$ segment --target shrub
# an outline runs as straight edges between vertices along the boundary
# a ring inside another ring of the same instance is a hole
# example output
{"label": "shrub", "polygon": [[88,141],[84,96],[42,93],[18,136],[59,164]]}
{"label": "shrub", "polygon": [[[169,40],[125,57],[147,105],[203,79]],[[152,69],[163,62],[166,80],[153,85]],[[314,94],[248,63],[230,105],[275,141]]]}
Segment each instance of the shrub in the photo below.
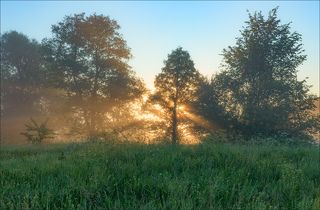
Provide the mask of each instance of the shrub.
{"label": "shrub", "polygon": [[53,130],[48,128],[47,125],[48,119],[40,124],[35,121],[35,120],[31,118],[29,123],[27,124],[25,124],[26,130],[25,132],[21,132],[21,135],[25,136],[28,139],[26,140],[34,144],[39,144],[43,142],[43,140],[53,138],[54,134]]}

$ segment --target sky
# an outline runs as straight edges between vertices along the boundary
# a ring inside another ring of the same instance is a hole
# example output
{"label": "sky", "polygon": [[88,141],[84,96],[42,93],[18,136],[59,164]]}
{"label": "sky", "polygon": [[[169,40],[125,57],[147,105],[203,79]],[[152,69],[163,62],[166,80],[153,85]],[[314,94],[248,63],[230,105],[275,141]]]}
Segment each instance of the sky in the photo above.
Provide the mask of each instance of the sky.
{"label": "sky", "polygon": [[14,30],[24,33],[30,38],[34,38],[40,42],[43,38],[51,37],[51,25],[61,22],[64,16],[84,12],[89,15],[94,13],[106,15],[116,20],[121,27],[120,32],[130,48],[133,56],[129,63],[138,76],[144,80],[148,87],[152,89],[154,78],[161,70],[164,61],[170,52],[180,46],[189,52],[198,70],[207,77],[219,72],[222,60],[221,54],[223,49],[235,45],[235,38],[240,35],[240,31],[248,18],[248,12],[261,11],[266,15],[273,8],[279,6],[278,15],[282,23],[291,22],[292,31],[296,31],[301,34],[307,60],[304,64],[299,67],[298,79],[302,80],[308,77],[307,82],[311,86],[311,92],[319,96],[319,1],[196,1],[118,1],[16,1],[1,1],[1,34],[7,31]]}

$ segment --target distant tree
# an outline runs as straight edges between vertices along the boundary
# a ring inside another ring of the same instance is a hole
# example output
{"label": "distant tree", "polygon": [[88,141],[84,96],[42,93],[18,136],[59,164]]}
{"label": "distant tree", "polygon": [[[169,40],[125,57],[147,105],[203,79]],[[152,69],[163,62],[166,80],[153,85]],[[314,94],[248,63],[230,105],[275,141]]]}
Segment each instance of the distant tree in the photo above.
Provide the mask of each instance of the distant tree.
{"label": "distant tree", "polygon": [[42,67],[40,45],[34,40],[30,40],[26,35],[14,31],[3,33],[0,38],[1,40],[1,106],[2,116],[7,117],[20,115],[26,113],[31,114],[38,111],[34,105],[39,100],[40,96],[39,90],[43,82],[44,73]]}
{"label": "distant tree", "polygon": [[127,62],[131,57],[130,50],[121,35],[118,31],[120,27],[116,21],[102,15],[93,15],[87,16],[83,13],[70,16],[66,16],[63,21],[52,27],[53,38],[45,40],[43,42],[45,58],[52,71],[50,74],[51,84],[56,87],[62,89],[66,92],[68,106],[74,114],[73,116],[79,118],[77,121],[80,126],[92,134],[98,131],[102,125],[106,125],[105,119],[105,115],[114,108],[122,104],[140,97],[144,90],[144,86],[141,80],[136,77]]}
{"label": "distant tree", "polygon": [[156,91],[154,95],[154,101],[161,105],[163,109],[167,110],[169,114],[170,118],[170,126],[172,143],[175,144],[179,142],[178,135],[178,120],[179,105],[180,107],[184,104],[192,103],[196,98],[196,94],[200,77],[199,72],[195,69],[193,61],[192,61],[188,52],[179,47],[170,54],[168,55],[168,59],[164,61],[164,66],[161,73],[156,76],[155,81],[155,85]]}
{"label": "distant tree", "polygon": [[319,125],[319,120],[310,115],[310,111],[314,108],[313,97],[309,93],[309,86],[307,86],[305,80],[301,81],[297,81],[297,67],[303,63],[306,59],[306,55],[303,54],[301,39],[301,35],[296,32],[290,32],[290,24],[281,24],[277,16],[277,8],[270,11],[267,19],[260,13],[249,14],[249,21],[246,22],[246,26],[241,32],[241,37],[237,38],[236,45],[223,50],[224,64],[225,69],[212,80],[210,85],[214,93],[214,102],[224,109],[226,115],[231,116],[230,122],[236,127],[243,131],[251,134],[256,133],[261,133],[270,134],[275,132],[284,131],[292,133],[302,132]]}

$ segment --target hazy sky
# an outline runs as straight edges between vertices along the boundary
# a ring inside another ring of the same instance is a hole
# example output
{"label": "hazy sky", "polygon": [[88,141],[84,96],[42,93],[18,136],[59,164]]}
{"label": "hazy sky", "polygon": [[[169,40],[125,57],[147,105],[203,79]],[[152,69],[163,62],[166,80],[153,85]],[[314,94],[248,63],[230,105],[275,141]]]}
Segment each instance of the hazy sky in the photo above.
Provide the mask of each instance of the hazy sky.
{"label": "hazy sky", "polygon": [[51,25],[61,21],[65,15],[83,12],[90,14],[94,13],[107,15],[118,21],[121,28],[121,32],[132,50],[133,58],[130,63],[139,76],[143,78],[149,88],[153,88],[153,80],[155,75],[160,72],[163,65],[163,61],[172,50],[179,46],[189,51],[197,69],[207,77],[219,71],[222,57],[221,53],[224,47],[235,44],[235,37],[239,36],[239,30],[245,25],[244,23],[248,18],[247,12],[262,11],[266,16],[270,9],[279,6],[279,17],[283,23],[292,22],[292,31],[296,31],[302,34],[303,42],[307,60],[300,68],[299,80],[309,76],[308,84],[313,85],[311,89],[313,93],[319,95],[319,1],[287,1],[279,2],[265,1],[259,2],[247,1],[208,1],[198,2],[188,1],[184,2],[180,1],[175,2],[163,1],[156,2],[152,1],[125,2],[83,1],[46,1],[1,1],[1,33],[11,30],[16,30],[40,41],[44,38],[51,36]]}

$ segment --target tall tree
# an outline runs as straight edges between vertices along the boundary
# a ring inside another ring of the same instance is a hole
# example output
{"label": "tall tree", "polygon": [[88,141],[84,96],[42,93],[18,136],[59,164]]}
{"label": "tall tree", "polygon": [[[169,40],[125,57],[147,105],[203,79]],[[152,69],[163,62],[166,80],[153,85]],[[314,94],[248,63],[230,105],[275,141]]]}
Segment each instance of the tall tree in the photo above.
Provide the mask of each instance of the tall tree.
{"label": "tall tree", "polygon": [[200,76],[199,72],[195,69],[193,60],[192,61],[188,52],[179,47],[170,54],[168,56],[167,60],[164,61],[164,66],[161,73],[157,75],[155,81],[155,85],[156,91],[154,97],[157,102],[166,110],[167,110],[171,117],[170,122],[172,144],[178,143],[178,118],[179,106],[190,103],[194,101],[196,97],[195,93],[196,93]]}
{"label": "tall tree", "polygon": [[86,127],[89,133],[93,134],[101,129],[101,125],[105,125],[105,114],[113,108],[126,102],[140,97],[144,90],[143,82],[136,77],[127,62],[131,57],[130,50],[119,32],[120,27],[115,20],[113,20],[106,16],[96,14],[87,16],[83,13],[72,16],[66,16],[63,21],[52,27],[53,38],[45,40],[43,43],[46,54],[46,59],[52,68],[51,80],[52,84],[66,91],[69,105],[73,109],[74,115],[81,118],[80,124]]}
{"label": "tall tree", "polygon": [[297,67],[305,61],[306,57],[303,53],[300,33],[290,31],[290,24],[281,24],[277,16],[277,8],[270,11],[266,19],[261,12],[249,14],[249,19],[241,32],[241,36],[237,38],[236,45],[223,50],[224,64],[225,69],[214,78],[212,82],[212,86],[218,96],[218,104],[224,108],[225,112],[232,116],[235,126],[249,133],[263,133],[268,134],[280,131],[284,131],[295,132],[304,130],[314,126],[315,121],[308,112],[315,107],[305,80],[301,81],[297,81]]}
{"label": "tall tree", "polygon": [[17,116],[26,113],[30,114],[37,111],[34,105],[39,98],[39,89],[43,83],[43,73],[40,50],[40,45],[34,40],[30,40],[26,35],[14,31],[1,34],[1,109],[3,117]]}

